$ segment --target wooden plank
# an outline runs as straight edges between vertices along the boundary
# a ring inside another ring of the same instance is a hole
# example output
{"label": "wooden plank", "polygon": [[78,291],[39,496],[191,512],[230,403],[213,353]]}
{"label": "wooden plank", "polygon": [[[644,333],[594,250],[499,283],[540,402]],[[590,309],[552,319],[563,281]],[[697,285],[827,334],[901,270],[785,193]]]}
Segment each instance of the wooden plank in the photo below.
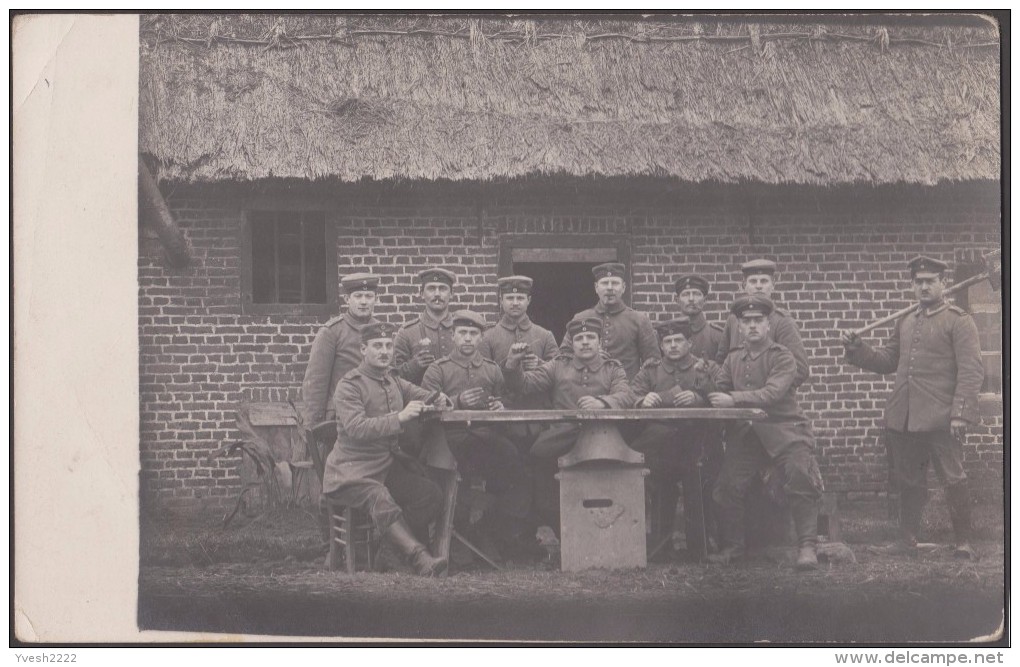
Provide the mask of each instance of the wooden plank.
{"label": "wooden plank", "polygon": [[294,409],[289,403],[283,402],[263,402],[259,403],[249,403],[252,426],[293,426],[297,424]]}
{"label": "wooden plank", "polygon": [[517,247],[512,250],[512,262],[554,262],[593,263],[617,260],[617,251],[613,248],[587,248],[565,247]]}
{"label": "wooden plank", "polygon": [[758,420],[766,418],[764,410],[747,408],[669,408],[667,409],[616,409],[594,410],[519,410],[485,411],[456,410],[432,413],[441,422],[573,422],[596,421],[655,421],[700,419],[723,420]]}

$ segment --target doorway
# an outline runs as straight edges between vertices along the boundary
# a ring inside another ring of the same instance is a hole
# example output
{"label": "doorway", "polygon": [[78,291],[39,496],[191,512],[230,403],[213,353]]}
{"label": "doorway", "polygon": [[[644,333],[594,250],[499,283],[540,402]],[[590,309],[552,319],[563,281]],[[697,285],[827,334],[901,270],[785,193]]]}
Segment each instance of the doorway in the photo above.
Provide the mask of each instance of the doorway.
{"label": "doorway", "polygon": [[[550,330],[558,342],[562,340],[568,322],[573,315],[594,305],[597,299],[593,287],[594,279],[590,270],[598,264],[610,261],[619,261],[629,266],[627,280],[629,285],[630,240],[625,237],[601,235],[582,236],[578,235],[518,235],[502,237],[500,241],[500,276],[517,274],[526,275],[534,279],[529,315],[532,321]],[[623,300],[629,304],[629,290]]]}

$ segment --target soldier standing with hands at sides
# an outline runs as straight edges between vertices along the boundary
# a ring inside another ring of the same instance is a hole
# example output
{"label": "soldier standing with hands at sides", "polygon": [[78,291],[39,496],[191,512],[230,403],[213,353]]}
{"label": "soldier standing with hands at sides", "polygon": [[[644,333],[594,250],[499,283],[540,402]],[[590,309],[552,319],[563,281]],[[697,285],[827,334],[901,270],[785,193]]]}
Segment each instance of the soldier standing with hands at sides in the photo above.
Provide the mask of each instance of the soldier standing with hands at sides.
{"label": "soldier standing with hands at sides", "polygon": [[817,522],[822,489],[821,476],[813,453],[815,442],[810,424],[797,403],[795,381],[798,365],[789,350],[769,338],[772,303],[767,297],[757,294],[737,298],[730,308],[738,322],[742,341],[741,347],[731,351],[721,369],[718,392],[709,394],[710,403],[717,408],[741,407],[762,408],[768,415],[767,420],[744,423],[729,429],[724,463],[714,494],[718,510],[723,547],[720,553],[708,556],[711,563],[728,564],[744,554],[744,503],[750,483],[760,470],[774,462],[783,472],[784,490],[791,507],[799,545],[796,567],[799,571],[817,569]]}
{"label": "soldier standing with hands at sides", "polygon": [[[773,340],[786,348],[794,357],[796,364],[794,387],[798,387],[810,376],[810,369],[806,353],[795,321],[786,310],[776,307],[773,301],[773,308],[768,317],[770,334]],[[778,276],[776,263],[766,259],[756,259],[747,262],[740,267],[744,276],[744,289],[747,295],[761,295],[771,300]],[[743,340],[737,316],[731,314],[727,320],[716,360],[722,364],[731,351],[740,348]]]}
{"label": "soldier standing with hands at sides", "polygon": [[[442,446],[434,438],[443,435],[460,471],[466,476],[479,475],[485,480],[486,489],[496,496],[496,515],[490,523],[493,535],[510,556],[527,556],[528,550],[535,552],[534,527],[528,524],[531,507],[531,488],[528,472],[514,444],[493,427],[448,423],[425,437],[429,447]],[[504,378],[500,367],[494,362],[483,357],[477,349],[487,324],[482,316],[470,310],[460,310],[452,315],[454,348],[450,354],[431,364],[425,373],[422,388],[432,391],[439,390],[451,396],[455,408],[465,410],[503,410],[500,398],[504,392]]]}
{"label": "soldier standing with hands at sides", "polygon": [[[596,319],[600,321],[599,337],[602,350],[622,365],[628,379],[633,378],[646,360],[660,357],[657,338],[648,316],[625,305],[623,298],[627,285],[624,278],[627,267],[621,263],[611,262],[598,265],[592,269],[595,280],[594,288],[599,300],[595,306],[576,314],[573,320]],[[568,331],[560,347],[561,351],[571,352],[572,344]]]}
{"label": "soldier standing with hands at sides", "polygon": [[[527,343],[516,343],[511,346],[504,367],[507,385],[511,390],[526,394],[545,394],[549,397],[551,408],[559,410],[587,410],[628,408],[634,405],[634,397],[620,361],[602,356],[599,337],[604,323],[598,318],[576,318],[567,323],[567,339],[571,345],[571,352],[562,354],[532,371],[522,371],[522,365],[529,348]],[[570,450],[578,437],[579,425],[557,423],[541,433],[530,450],[536,464],[535,489],[535,505],[541,519],[555,531],[559,531],[559,496],[557,482],[554,476],[557,470],[557,458]]]}
{"label": "soldier standing with hands at sides", "polygon": [[[361,508],[369,515],[377,530],[404,556],[418,575],[433,576],[445,570],[446,559],[432,557],[424,545],[428,540],[428,526],[440,510],[442,497],[438,486],[422,474],[416,461],[399,450],[398,437],[405,425],[414,421],[421,415],[430,392],[402,379],[391,366],[393,351],[393,326],[386,323],[375,323],[364,326],[361,332],[363,362],[340,381],[335,396],[335,409],[338,425],[337,441],[326,462],[322,491],[335,500],[352,507]],[[449,404],[448,397],[439,396],[440,403]]]}
{"label": "soldier standing with hands at sides", "polygon": [[353,273],[340,280],[341,291],[346,295],[347,306],[346,312],[331,319],[318,331],[313,343],[302,386],[302,419],[304,427],[310,429],[318,423],[335,418],[333,400],[337,385],[344,376],[362,362],[361,343],[361,330],[366,325],[378,321],[372,316],[377,298],[378,277],[367,273]]}
{"label": "soldier standing with hands at sides", "polygon": [[920,307],[902,319],[884,346],[874,347],[864,343],[855,332],[844,332],[841,337],[848,363],[881,374],[896,372],[894,388],[887,401],[885,413],[886,435],[899,491],[900,515],[900,538],[892,544],[873,549],[879,553],[907,554],[915,552],[923,512],[928,499],[927,472],[930,460],[945,489],[956,543],[954,557],[974,560],[977,556],[971,545],[970,498],[963,463],[963,439],[969,426],[979,422],[978,397],[984,376],[976,324],[966,312],[944,300],[946,263],[932,258],[920,256],[909,261],[913,290]]}
{"label": "soldier standing with hands at sides", "polygon": [[420,295],[425,304],[425,309],[416,320],[400,329],[395,340],[395,365],[402,378],[420,385],[426,369],[437,359],[449,354],[453,348],[453,327],[449,307],[453,288],[456,278],[455,274],[443,268],[430,268],[419,273],[417,279],[420,284]]}
{"label": "soldier standing with hands at sides", "polygon": [[[630,383],[639,408],[668,408],[705,407],[709,405],[708,394],[715,391],[720,369],[715,362],[699,358],[691,352],[691,321],[687,316],[655,325],[663,357],[646,363]],[[683,480],[685,472],[697,467],[704,454],[705,439],[712,435],[711,423],[703,422],[686,423],[654,422],[648,424],[629,446],[644,454],[653,481],[660,494],[660,506],[667,508],[669,515],[664,522],[664,529],[671,529],[678,498],[677,484]],[[700,522],[697,527],[691,522],[692,494],[703,494],[703,488],[689,488],[684,487],[688,543],[694,530],[701,530]]]}

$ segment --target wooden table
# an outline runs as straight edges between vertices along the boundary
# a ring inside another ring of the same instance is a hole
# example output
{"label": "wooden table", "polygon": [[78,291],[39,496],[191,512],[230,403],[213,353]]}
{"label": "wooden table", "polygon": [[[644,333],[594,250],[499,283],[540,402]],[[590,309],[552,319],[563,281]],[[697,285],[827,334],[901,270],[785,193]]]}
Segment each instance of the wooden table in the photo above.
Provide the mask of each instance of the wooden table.
{"label": "wooden table", "polygon": [[[573,448],[558,460],[560,469],[571,468],[582,463],[599,461],[626,464],[639,464],[644,462],[643,455],[629,448],[623,440],[617,427],[620,422],[647,421],[651,422],[701,420],[756,420],[765,418],[765,412],[758,409],[736,408],[632,408],[634,409],[574,410],[524,410],[478,411],[456,410],[434,413],[434,417],[442,422],[475,423],[580,423],[580,434]],[[695,514],[695,525],[700,526],[700,535],[688,535],[689,545],[701,559],[706,556],[707,546],[704,533],[704,513],[699,501],[692,509]],[[698,494],[684,494],[700,498],[700,470],[694,469],[691,481],[684,480],[684,485],[697,482]],[[576,561],[567,544],[561,546],[561,558],[564,563]],[[644,516],[642,507],[641,518],[641,539],[644,540]],[[640,480],[642,498],[644,491],[643,478],[635,477]],[[565,534],[566,526],[561,525],[561,535]],[[440,460],[429,465],[444,465]]]}

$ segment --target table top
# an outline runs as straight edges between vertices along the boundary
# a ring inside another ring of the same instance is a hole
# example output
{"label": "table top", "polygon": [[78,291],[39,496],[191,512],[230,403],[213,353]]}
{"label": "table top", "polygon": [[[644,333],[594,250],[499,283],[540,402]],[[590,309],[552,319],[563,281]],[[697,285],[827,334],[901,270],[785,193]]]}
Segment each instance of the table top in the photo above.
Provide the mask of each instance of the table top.
{"label": "table top", "polygon": [[766,418],[766,414],[763,410],[751,408],[632,408],[631,409],[571,410],[513,410],[491,411],[455,410],[432,413],[438,420],[444,422],[554,422],[659,421],[700,419],[721,420],[758,420]]}

